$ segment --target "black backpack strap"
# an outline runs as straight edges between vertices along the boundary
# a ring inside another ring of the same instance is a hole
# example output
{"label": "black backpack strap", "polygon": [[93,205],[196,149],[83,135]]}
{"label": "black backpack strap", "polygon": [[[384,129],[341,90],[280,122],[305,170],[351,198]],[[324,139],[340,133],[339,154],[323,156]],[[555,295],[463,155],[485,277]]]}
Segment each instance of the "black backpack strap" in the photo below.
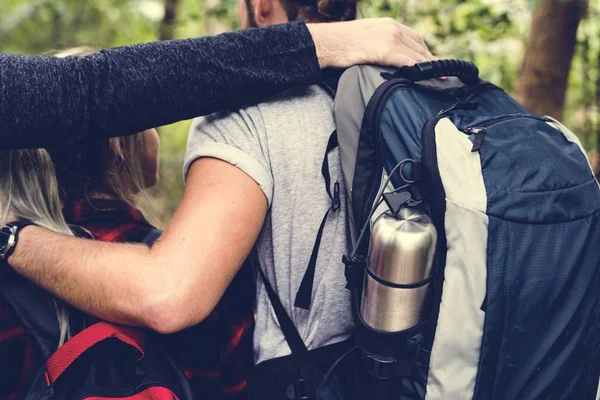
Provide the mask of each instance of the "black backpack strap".
{"label": "black backpack strap", "polygon": [[120,326],[105,322],[99,322],[81,331],[70,339],[46,360],[46,381],[48,386],[52,386],[70,367],[88,351],[93,347],[107,339],[117,339],[124,344],[136,350],[139,355],[138,360],[144,357],[145,353],[145,346],[144,335],[141,330],[132,327]]}
{"label": "black backpack strap", "polygon": [[162,230],[160,230],[156,228],[152,228],[148,234],[143,238],[141,243],[142,243],[150,247],[155,243],[162,234]]}
{"label": "black backpack strap", "polygon": [[46,359],[56,351],[60,336],[60,329],[56,315],[56,308],[53,296],[49,293],[18,274],[7,265],[0,275],[0,298],[23,325],[27,333],[37,347],[42,357]]}
{"label": "black backpack strap", "polygon": [[340,185],[338,181],[335,181],[333,195],[331,191],[331,179],[329,171],[329,164],[328,159],[329,153],[335,149],[338,145],[337,133],[335,130],[330,137],[327,146],[322,165],[322,174],[324,178],[327,193],[332,202],[330,208],[326,211],[319,228],[308,265],[295,299],[295,307],[301,308],[306,310],[310,309],[317,259],[324,228],[331,211],[335,212],[339,210],[341,205],[340,198]]}
{"label": "black backpack strap", "polygon": [[308,351],[307,348],[293,322],[287,313],[278,296],[272,287],[263,270],[259,262],[256,252],[254,249],[251,255],[252,262],[259,273],[264,284],[271,304],[273,308],[283,334],[291,350],[292,354],[297,354]]}
{"label": "black backpack strap", "polygon": [[[331,211],[337,211],[340,207],[340,183],[336,181],[334,185],[333,195],[331,189],[331,181],[328,158],[330,152],[334,150],[338,145],[337,133],[335,130],[331,135],[328,142],[322,165],[322,172],[325,182],[326,190],[332,202],[332,204],[325,214],[322,221],[317,234],[309,262],[306,271],[295,299],[295,307],[306,309],[310,309],[313,285],[317,258],[325,224]],[[284,336],[293,354],[296,354],[308,351],[301,337],[267,278],[258,262],[258,258],[255,250],[253,250],[251,256],[261,277]],[[323,81],[320,85],[331,97],[335,97],[335,88],[330,83]],[[336,84],[339,76],[335,80]]]}
{"label": "black backpack strap", "polygon": [[319,84],[332,98],[335,98],[339,81],[342,75],[345,71],[345,69],[326,69],[322,71],[322,78]]}

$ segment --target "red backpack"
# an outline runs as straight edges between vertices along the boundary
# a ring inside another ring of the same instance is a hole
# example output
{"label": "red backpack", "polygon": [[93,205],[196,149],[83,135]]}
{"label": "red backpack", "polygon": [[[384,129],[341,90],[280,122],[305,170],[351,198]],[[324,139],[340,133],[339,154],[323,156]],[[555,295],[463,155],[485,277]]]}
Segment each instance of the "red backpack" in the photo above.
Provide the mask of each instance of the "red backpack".
{"label": "red backpack", "polygon": [[0,280],[0,294],[24,324],[25,328],[46,361],[30,378],[28,389],[21,394],[18,400],[101,400],[105,399],[150,400],[189,400],[193,398],[189,385],[181,369],[163,349],[158,340],[158,335],[146,330],[99,322],[85,328],[71,338],[60,348],[56,349],[59,338],[59,330],[53,296],[10,270],[3,274]]}

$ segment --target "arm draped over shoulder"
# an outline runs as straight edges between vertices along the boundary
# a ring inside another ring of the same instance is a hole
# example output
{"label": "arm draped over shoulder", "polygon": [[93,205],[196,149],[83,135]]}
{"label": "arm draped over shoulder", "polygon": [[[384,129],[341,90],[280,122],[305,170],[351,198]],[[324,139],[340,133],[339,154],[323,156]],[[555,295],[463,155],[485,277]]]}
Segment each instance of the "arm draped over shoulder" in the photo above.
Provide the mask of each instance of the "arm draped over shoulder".
{"label": "arm draped over shoulder", "polygon": [[312,84],[321,78],[314,44],[306,26],[301,21],[266,28],[252,29],[209,37],[142,44],[105,50],[91,56],[62,58],[0,54],[0,149],[47,147],[63,143],[133,134],[143,130],[218,111],[237,108],[253,103],[294,86]]}

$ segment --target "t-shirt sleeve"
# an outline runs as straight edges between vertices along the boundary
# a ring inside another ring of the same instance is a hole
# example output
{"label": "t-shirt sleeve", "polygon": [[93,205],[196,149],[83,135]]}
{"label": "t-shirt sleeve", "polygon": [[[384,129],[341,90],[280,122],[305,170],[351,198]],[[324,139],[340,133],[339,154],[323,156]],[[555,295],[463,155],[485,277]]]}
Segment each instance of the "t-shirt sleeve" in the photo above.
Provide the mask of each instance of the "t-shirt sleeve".
{"label": "t-shirt sleeve", "polygon": [[235,166],[244,172],[260,186],[270,206],[273,194],[273,180],[269,163],[266,144],[266,131],[259,107],[250,107],[244,110],[228,113],[218,113],[204,118],[196,118],[192,124],[189,135],[183,170],[184,180],[187,180],[187,175],[190,167],[194,161],[202,157],[211,157],[225,161]]}

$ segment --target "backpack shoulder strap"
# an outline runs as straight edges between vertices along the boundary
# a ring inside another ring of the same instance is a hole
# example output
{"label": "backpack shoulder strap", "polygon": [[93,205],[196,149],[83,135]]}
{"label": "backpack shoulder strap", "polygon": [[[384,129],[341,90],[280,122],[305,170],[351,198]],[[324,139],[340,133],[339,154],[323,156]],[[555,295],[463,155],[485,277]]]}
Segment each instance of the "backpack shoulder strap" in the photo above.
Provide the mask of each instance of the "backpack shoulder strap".
{"label": "backpack shoulder strap", "polygon": [[283,334],[291,350],[292,354],[297,354],[309,351],[308,350],[293,322],[287,313],[279,298],[274,290],[260,265],[256,252],[254,249],[250,256],[251,261],[257,270],[264,284],[271,304],[273,308]]}
{"label": "backpack shoulder strap", "polygon": [[150,247],[157,241],[162,234],[162,230],[153,227],[147,235],[143,238],[141,243],[142,243]]}
{"label": "backpack shoulder strap", "polygon": [[141,355],[140,359],[144,357],[145,353],[144,346],[144,335],[138,330],[131,327],[119,326],[104,322],[99,322],[87,328],[69,340],[51,356],[49,358],[46,363],[47,368],[46,381],[49,386],[53,384],[74,362],[86,352],[97,344],[107,339],[114,338],[124,343],[137,350]]}
{"label": "backpack shoulder strap", "polygon": [[0,276],[0,297],[18,319],[23,325],[26,331],[37,347],[44,358],[48,357],[56,350],[60,335],[60,330],[56,316],[56,308],[53,296],[12,270],[7,268]]}
{"label": "backpack shoulder strap", "polygon": [[[324,228],[330,213],[338,211],[341,205],[340,201],[339,182],[335,181],[333,195],[331,189],[331,180],[328,157],[333,150],[338,147],[338,142],[337,133],[335,130],[330,137],[325,152],[321,170],[327,193],[332,202],[331,206],[326,212],[319,227],[308,265],[295,299],[294,306],[302,309],[309,310],[311,306],[314,281],[317,259]],[[326,91],[328,95],[334,99],[335,97],[339,75],[334,75],[330,74],[327,79],[322,80],[320,83],[321,88]]]}
{"label": "backpack shoulder strap", "polygon": [[326,191],[331,201],[331,206],[326,212],[319,227],[315,241],[306,271],[296,296],[294,306],[300,308],[309,310],[311,305],[312,293],[316,268],[316,264],[323,233],[325,225],[331,212],[335,212],[339,210],[341,206],[340,195],[340,184],[336,181],[334,185],[333,195],[331,189],[331,179],[329,169],[329,164],[328,159],[329,153],[338,147],[337,133],[334,131],[331,135],[328,142],[322,165],[322,175],[324,179]]}

